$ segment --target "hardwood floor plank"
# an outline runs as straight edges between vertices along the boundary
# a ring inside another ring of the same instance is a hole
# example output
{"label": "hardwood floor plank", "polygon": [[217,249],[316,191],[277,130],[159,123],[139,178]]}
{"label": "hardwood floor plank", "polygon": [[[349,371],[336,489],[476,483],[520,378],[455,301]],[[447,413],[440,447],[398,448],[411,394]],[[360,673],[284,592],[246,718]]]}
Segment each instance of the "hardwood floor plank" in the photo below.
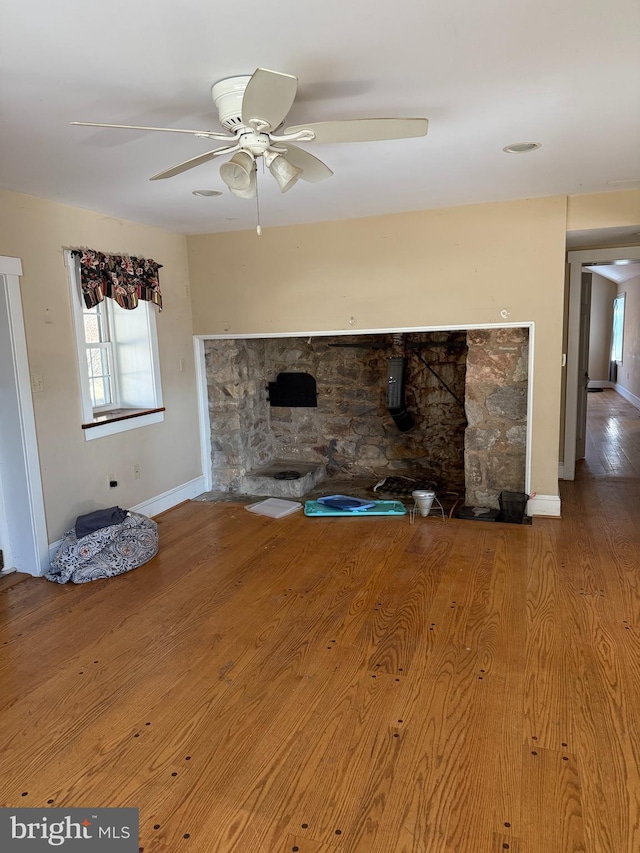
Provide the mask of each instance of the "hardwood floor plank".
{"label": "hardwood floor plank", "polygon": [[532,750],[528,744],[523,750],[523,803],[527,803],[522,812],[522,827],[519,833],[522,845],[550,853],[586,853],[583,825],[583,812],[577,763],[575,755],[537,747]]}
{"label": "hardwood floor plank", "polygon": [[526,738],[547,749],[559,749],[562,741],[571,741],[575,732],[573,674],[575,670],[574,639],[567,630],[566,613],[566,597],[562,595],[557,556],[543,525],[533,531],[532,543],[533,547],[529,563],[526,616],[527,629],[524,699],[524,714]]}

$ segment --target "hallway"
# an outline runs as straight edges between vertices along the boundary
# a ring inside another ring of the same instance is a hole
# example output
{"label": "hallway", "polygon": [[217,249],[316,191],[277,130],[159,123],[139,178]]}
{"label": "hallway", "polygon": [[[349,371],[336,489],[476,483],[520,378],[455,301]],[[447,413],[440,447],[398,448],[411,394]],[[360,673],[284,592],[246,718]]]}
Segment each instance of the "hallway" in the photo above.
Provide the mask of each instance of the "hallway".
{"label": "hallway", "polygon": [[579,465],[580,477],[625,479],[640,477],[640,412],[613,389],[606,389],[601,392],[588,393],[586,460]]}

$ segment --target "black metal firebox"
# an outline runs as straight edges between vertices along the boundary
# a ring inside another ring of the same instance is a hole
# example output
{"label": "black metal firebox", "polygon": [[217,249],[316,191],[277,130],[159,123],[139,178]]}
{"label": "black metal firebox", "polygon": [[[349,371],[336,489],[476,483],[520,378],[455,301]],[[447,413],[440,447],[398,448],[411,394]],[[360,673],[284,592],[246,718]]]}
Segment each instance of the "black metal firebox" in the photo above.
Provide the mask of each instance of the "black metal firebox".
{"label": "black metal firebox", "polygon": [[315,378],[306,372],[282,372],[277,375],[276,382],[269,382],[267,388],[269,396],[269,402],[272,407],[317,407],[317,391]]}

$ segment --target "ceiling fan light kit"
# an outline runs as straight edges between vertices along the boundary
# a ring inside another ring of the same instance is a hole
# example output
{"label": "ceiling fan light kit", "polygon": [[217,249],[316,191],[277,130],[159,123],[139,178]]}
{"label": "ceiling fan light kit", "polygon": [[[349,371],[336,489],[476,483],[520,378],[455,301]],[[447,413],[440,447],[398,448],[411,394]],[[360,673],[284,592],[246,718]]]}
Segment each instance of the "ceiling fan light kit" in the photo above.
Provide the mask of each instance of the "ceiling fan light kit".
{"label": "ceiling fan light kit", "polygon": [[254,165],[249,176],[249,182],[246,188],[229,186],[229,191],[236,197],[244,199],[252,199],[257,197],[257,185],[256,168],[254,163]]}
{"label": "ceiling fan light kit", "polygon": [[255,161],[253,156],[249,152],[243,151],[239,151],[230,158],[230,160],[220,166],[220,174],[222,179],[230,189],[241,190],[245,190],[249,188],[251,180],[251,176],[255,166]]}
{"label": "ceiling fan light kit", "polygon": [[264,157],[267,167],[275,179],[282,193],[287,192],[298,180],[303,174],[303,169],[297,167],[287,160],[284,155],[276,152],[270,152]]}
{"label": "ceiling fan light kit", "polygon": [[368,142],[418,137],[427,135],[428,123],[427,118],[377,118],[327,121],[289,127],[277,133],[293,105],[297,92],[298,80],[295,76],[258,67],[253,74],[224,78],[213,85],[211,92],[221,124],[229,134],[214,131],[77,122],[71,124],[86,126],[186,133],[199,138],[223,141],[224,145],[180,163],[150,178],[154,181],[173,177],[223,155],[234,155],[220,167],[221,177],[233,195],[242,198],[256,198],[256,160],[261,157],[283,193],[288,191],[300,178],[313,184],[333,176],[332,170],[316,157],[294,143]]}

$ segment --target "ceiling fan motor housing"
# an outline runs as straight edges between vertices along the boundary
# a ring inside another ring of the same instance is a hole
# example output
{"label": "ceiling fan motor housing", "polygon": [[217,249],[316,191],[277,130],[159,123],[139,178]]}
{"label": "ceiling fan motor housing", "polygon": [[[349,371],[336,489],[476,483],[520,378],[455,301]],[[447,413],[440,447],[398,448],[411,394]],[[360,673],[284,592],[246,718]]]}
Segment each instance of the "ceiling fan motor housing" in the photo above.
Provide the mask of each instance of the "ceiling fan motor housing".
{"label": "ceiling fan motor housing", "polygon": [[213,100],[219,114],[219,120],[222,126],[234,133],[243,126],[242,115],[242,103],[244,93],[251,76],[247,75],[226,78],[214,84],[211,91]]}

